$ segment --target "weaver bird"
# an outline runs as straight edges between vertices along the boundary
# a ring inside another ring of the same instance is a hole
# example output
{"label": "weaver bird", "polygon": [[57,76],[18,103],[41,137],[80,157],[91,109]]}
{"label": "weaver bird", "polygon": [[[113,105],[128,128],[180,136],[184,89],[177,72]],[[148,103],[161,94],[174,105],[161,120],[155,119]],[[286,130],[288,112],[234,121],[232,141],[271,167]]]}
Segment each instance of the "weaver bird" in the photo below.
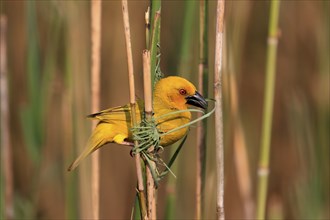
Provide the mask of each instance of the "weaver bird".
{"label": "weaver bird", "polygon": [[[197,91],[195,86],[190,82],[183,78],[175,76],[171,76],[162,79],[157,82],[154,89],[153,104],[154,117],[156,121],[157,129],[160,133],[165,133],[182,125],[189,123],[191,119],[191,113],[188,111],[179,112],[174,114],[167,114],[169,113],[188,109],[189,104],[203,109],[207,109],[207,103],[201,94]],[[128,105],[107,109],[97,113],[89,115],[88,118],[99,120],[99,122],[92,133],[85,149],[76,160],[72,163],[68,169],[70,171],[76,168],[84,158],[107,143],[113,142],[119,144],[128,145],[132,145],[133,139],[131,130],[132,126],[131,119],[130,103]],[[163,147],[173,144],[184,136],[188,130],[188,126],[165,135],[160,138],[160,145]],[[144,107],[143,101],[138,101],[136,107],[137,122],[140,124]]]}

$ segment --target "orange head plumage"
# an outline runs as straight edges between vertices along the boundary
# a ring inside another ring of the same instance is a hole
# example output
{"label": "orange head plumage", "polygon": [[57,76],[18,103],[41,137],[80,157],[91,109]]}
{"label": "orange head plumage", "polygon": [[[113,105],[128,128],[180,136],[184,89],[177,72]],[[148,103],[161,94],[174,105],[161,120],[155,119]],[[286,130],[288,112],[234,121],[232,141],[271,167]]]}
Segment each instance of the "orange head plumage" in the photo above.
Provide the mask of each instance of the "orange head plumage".
{"label": "orange head plumage", "polygon": [[196,87],[192,83],[185,79],[180,77],[174,76],[170,76],[162,79],[156,84],[154,92],[154,104],[155,112],[159,107],[162,108],[174,110],[183,110],[188,108],[188,105],[191,105],[205,109],[207,107],[207,103],[203,97],[197,92]]}

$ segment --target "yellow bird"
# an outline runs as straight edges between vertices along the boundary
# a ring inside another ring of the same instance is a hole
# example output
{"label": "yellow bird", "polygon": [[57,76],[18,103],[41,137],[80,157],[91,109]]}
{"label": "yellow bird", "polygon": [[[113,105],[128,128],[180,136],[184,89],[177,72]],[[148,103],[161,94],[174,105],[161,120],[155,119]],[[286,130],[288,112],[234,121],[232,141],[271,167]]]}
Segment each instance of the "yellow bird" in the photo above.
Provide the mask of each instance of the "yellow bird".
{"label": "yellow bird", "polygon": [[[171,76],[162,79],[157,82],[154,89],[153,104],[154,117],[156,120],[158,132],[164,133],[185,124],[189,123],[191,119],[191,113],[188,111],[172,114],[159,118],[160,116],[180,110],[186,110],[189,104],[203,109],[207,109],[207,103],[201,94],[197,91],[195,86],[190,82],[183,78],[175,76]],[[99,122],[95,128],[84,150],[76,160],[72,163],[68,169],[70,171],[76,168],[84,158],[107,143],[115,142],[116,143],[126,145],[132,145],[131,121],[130,112],[130,104],[124,106],[116,107],[104,110],[98,113],[92,114],[87,117],[99,120]],[[161,137],[160,141],[160,145],[164,147],[173,144],[184,136],[188,130],[188,126]],[[139,101],[136,106],[137,122],[140,123],[144,107],[143,102]]]}

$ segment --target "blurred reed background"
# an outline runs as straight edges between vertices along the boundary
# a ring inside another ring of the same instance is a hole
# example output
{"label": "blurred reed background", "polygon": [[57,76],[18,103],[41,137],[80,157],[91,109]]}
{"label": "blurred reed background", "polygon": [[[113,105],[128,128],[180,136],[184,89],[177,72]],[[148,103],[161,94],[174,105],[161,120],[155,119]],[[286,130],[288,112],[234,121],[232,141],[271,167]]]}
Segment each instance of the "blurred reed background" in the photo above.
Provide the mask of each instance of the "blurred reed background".
{"label": "blurred reed background", "polygon": [[[85,145],[90,131],[90,122],[84,118],[90,111],[90,1],[13,1],[1,0],[1,14],[7,15],[7,51],[9,87],[10,137],[12,156],[15,219],[74,219],[84,216],[90,216],[90,169],[85,161],[76,171],[69,173],[65,170]],[[329,108],[329,34],[330,20],[329,1],[281,1],[280,28],[273,124],[267,212],[268,219],[330,219],[329,144],[330,123]],[[261,128],[269,7],[269,1],[227,1],[225,16],[226,31],[223,82],[224,99],[225,181],[225,207],[227,219],[240,219],[254,215],[254,206],[256,198],[256,184]],[[198,8],[200,2],[190,1],[162,1],[161,52],[161,68],[165,75],[182,75],[197,84],[199,32]],[[101,84],[101,109],[128,103],[127,61],[121,7],[121,1],[102,1]],[[100,217],[106,219],[129,219],[135,199],[136,176],[133,159],[129,156],[129,148],[110,144],[101,149],[101,184]],[[190,219],[195,218],[196,130],[193,126],[187,141],[176,162],[176,180],[170,175],[161,184],[158,191],[158,216],[162,219],[166,214],[165,204],[170,188],[165,185],[170,181],[175,188],[173,218]],[[142,80],[142,51],[145,47],[144,13],[149,1],[129,1],[133,56],[135,65],[137,93],[139,97],[143,97]],[[207,139],[206,174],[203,219],[215,218],[215,183],[213,117],[208,119]],[[208,18],[209,70],[213,73],[215,17],[216,1],[210,1]],[[1,169],[1,201],[0,220],[5,216],[3,169]],[[167,155],[171,150],[165,149]]]}

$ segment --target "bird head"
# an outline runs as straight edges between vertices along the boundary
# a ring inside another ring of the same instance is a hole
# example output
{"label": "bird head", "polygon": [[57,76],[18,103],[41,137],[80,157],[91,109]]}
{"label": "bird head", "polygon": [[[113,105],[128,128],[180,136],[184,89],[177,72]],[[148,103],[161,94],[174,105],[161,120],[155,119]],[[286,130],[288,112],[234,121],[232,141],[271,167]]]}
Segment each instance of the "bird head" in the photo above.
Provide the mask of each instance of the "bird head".
{"label": "bird head", "polygon": [[154,93],[155,99],[154,101],[160,103],[158,104],[166,105],[168,108],[180,110],[187,109],[188,105],[195,106],[203,109],[207,109],[207,103],[204,97],[198,92],[193,84],[187,80],[181,77],[174,76],[170,76],[162,79],[155,84],[155,91]]}

